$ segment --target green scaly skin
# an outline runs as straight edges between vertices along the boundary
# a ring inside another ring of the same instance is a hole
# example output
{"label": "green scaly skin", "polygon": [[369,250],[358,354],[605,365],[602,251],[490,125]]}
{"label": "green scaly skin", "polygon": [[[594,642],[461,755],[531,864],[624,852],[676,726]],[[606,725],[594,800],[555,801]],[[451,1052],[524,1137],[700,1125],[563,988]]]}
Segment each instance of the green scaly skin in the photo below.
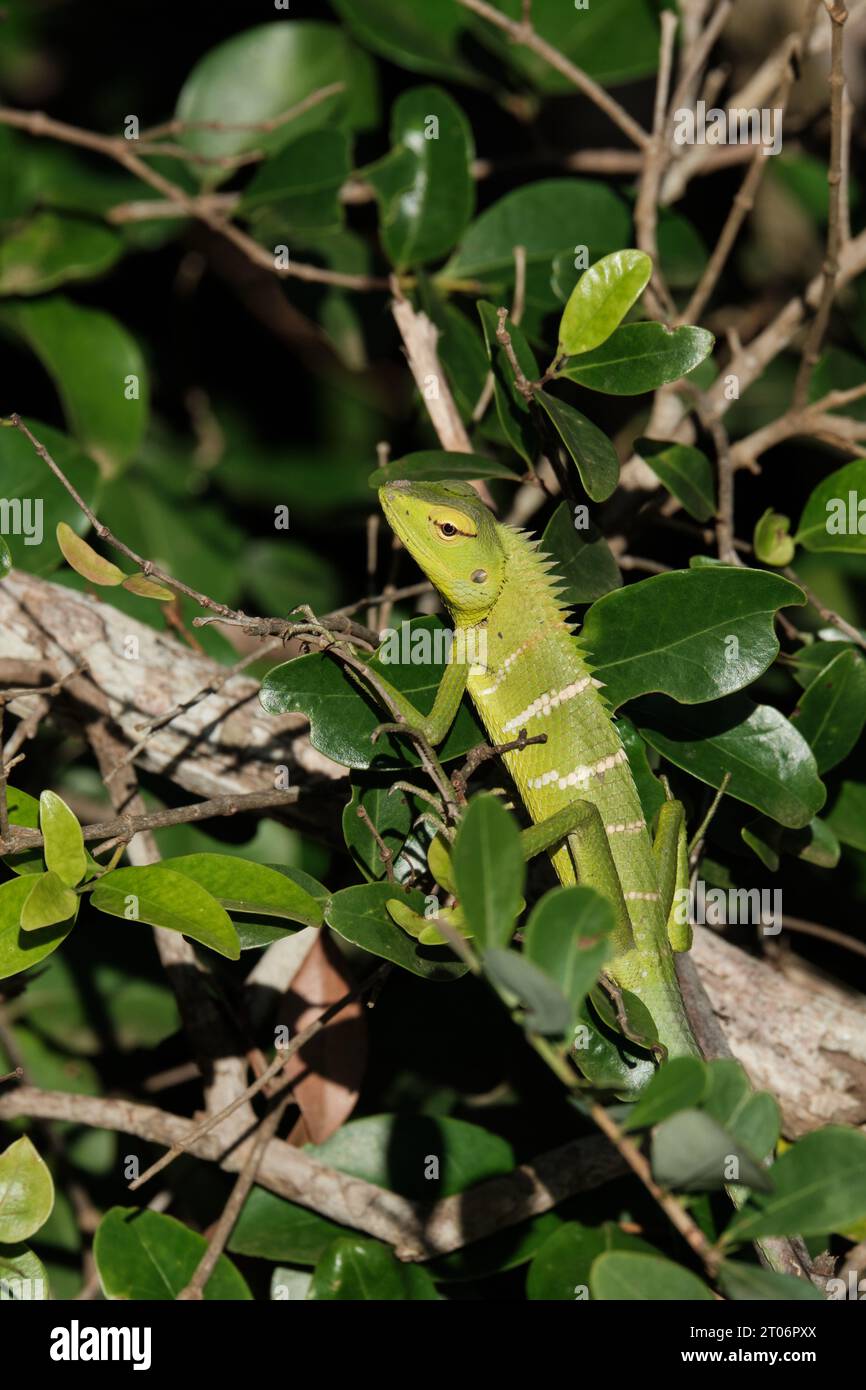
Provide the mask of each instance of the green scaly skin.
{"label": "green scaly skin", "polygon": [[[484,661],[470,669],[466,686],[491,740],[499,745],[515,739],[522,728],[530,735],[546,734],[546,741],[502,756],[532,822],[539,824],[580,799],[598,809],[619,882],[620,926],[614,938],[615,956],[607,970],[618,986],[636,994],[648,1008],[669,1056],[700,1054],[688,1024],[678,986],[670,943],[659,866],[626,755],[590,662],[562,606],[553,564],[527,534],[497,523],[472,488],[460,483],[391,483],[379,491],[388,521],[442,596],[453,617],[457,651],[463,637],[469,652],[483,652]],[[604,866],[577,832],[550,849],[553,866],[563,885],[582,879],[604,887]],[[444,713],[453,717],[460,691]]]}

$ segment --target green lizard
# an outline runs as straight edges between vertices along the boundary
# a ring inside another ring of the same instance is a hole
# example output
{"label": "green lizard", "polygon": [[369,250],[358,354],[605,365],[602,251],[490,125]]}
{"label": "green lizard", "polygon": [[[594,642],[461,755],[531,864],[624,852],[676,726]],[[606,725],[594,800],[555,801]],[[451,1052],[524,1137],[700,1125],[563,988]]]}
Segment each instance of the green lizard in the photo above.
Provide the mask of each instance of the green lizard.
{"label": "green lizard", "polygon": [[[430,714],[423,715],[386,681],[387,693],[402,725],[418,730],[434,745],[444,739],[466,689],[493,743],[513,742],[521,729],[547,739],[502,756],[533,825],[523,835],[527,857],[547,849],[561,883],[586,882],[605,894],[615,907],[614,956],[607,971],[618,987],[635,993],[649,1009],[667,1055],[700,1055],[685,1014],[674,967],[673,950],[688,948],[688,929],[677,925],[678,887],[688,880],[682,805],[669,800],[661,809],[655,840],[651,839],[623,746],[604,700],[603,689],[563,607],[553,565],[527,534],[497,522],[471,486],[461,482],[413,483],[395,480],[379,489],[380,502],[391,527],[439,592],[453,619],[455,642]],[[466,650],[481,655],[474,666],[453,658]]]}

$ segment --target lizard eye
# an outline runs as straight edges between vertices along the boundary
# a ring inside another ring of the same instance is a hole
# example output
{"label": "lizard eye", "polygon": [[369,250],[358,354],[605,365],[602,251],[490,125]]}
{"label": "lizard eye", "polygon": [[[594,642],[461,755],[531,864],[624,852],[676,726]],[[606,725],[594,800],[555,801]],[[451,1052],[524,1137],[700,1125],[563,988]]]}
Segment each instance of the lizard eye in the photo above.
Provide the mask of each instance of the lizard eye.
{"label": "lizard eye", "polygon": [[440,523],[440,529],[442,534],[447,537],[451,537],[457,534],[457,528],[450,522]]}

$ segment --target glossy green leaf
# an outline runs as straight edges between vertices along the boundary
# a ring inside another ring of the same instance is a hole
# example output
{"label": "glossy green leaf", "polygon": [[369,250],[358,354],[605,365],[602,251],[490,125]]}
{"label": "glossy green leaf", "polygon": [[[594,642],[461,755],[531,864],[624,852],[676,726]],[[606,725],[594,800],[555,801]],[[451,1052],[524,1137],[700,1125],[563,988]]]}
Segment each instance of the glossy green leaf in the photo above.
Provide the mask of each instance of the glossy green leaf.
{"label": "glossy green leaf", "polygon": [[457,453],[439,450],[427,450],[413,453],[389,462],[369,475],[370,487],[378,488],[387,482],[398,480],[423,481],[459,480],[466,481],[482,478],[499,478],[517,482],[518,477],[513,470],[495,461],[476,454]]}
{"label": "glossy green leaf", "polygon": [[422,1266],[399,1262],[389,1249],[380,1242],[355,1236],[341,1236],[334,1241],[316,1265],[308,1298],[318,1300],[385,1301],[406,1300],[437,1301],[440,1297],[429,1274]]}
{"label": "glossy green leaf", "polygon": [[[94,1236],[93,1255],[105,1297],[109,1299],[156,1301],[175,1300],[191,1279],[208,1246],[206,1239],[171,1216],[146,1209],[115,1206],[106,1212]],[[203,1290],[204,1299],[210,1301],[250,1300],[252,1295],[242,1275],[225,1255],[221,1255]]]}
{"label": "glossy green leaf", "polygon": [[557,506],[542,535],[540,550],[556,561],[558,578],[564,585],[562,600],[566,605],[578,605],[592,602],[622,585],[622,577],[605,538],[593,522],[579,527],[577,514],[573,520],[569,504],[562,502]]}
{"label": "glossy green leaf", "polygon": [[524,1014],[523,1023],[528,1031],[545,1036],[560,1038],[567,1036],[572,1026],[574,1010],[573,1005],[556,982],[525,955],[498,947],[490,947],[484,952],[483,963],[485,973],[499,991],[520,1007]]}
{"label": "glossy green leaf", "polygon": [[825,1301],[825,1296],[810,1280],[780,1273],[743,1262],[728,1260],[721,1263],[717,1277],[719,1286],[726,1298],[736,1301]]}
{"label": "glossy green leaf", "polygon": [[645,698],[635,708],[632,715],[645,740],[674,764],[713,787],[719,788],[727,773],[731,774],[725,793],[752,806],[784,825],[795,829],[807,825],[823,805],[827,792],[819,779],[812,751],[797,729],[772,706],[756,705],[744,696],[736,694],[705,708],[683,707],[660,697]]}
{"label": "glossy green leaf", "polygon": [[268,866],[238,857],[213,853],[199,853],[172,858],[167,864],[171,872],[182,875],[198,884],[221,903],[227,911],[272,915],[301,923],[306,926],[320,926],[323,920],[322,903],[290,878]]}
{"label": "glossy green leaf", "polygon": [[[658,13],[652,0],[606,0],[603,5],[591,4],[579,9],[558,0],[533,0],[532,21],[535,31],[603,85],[614,84],[656,73],[659,41]],[[574,91],[570,79],[549,64],[543,56],[512,42],[510,37],[481,18],[473,24],[473,32],[510,68],[530,81],[540,93],[567,94]],[[498,0],[497,7],[513,20],[520,21],[523,15],[522,0]],[[424,0],[409,0],[417,5]]]}
{"label": "glossy green leaf", "polygon": [[831,552],[866,553],[866,458],[853,460],[823,479],[810,495],[803,510],[794,541],[812,552]]}
{"label": "glossy green leaf", "polygon": [[630,1252],[613,1251],[601,1255],[594,1261],[590,1274],[590,1286],[594,1299],[620,1301],[713,1301],[714,1296],[706,1284],[684,1267],[657,1256]]}
{"label": "glossy green leaf", "polygon": [[827,772],[846,758],[860,738],[866,718],[866,664],[855,650],[849,648],[841,651],[816,677],[804,692],[791,721],[812,748],[819,773]]}
{"label": "glossy green leaf", "polygon": [[768,508],[759,519],[754,529],[753,542],[756,558],[763,563],[776,566],[790,565],[795,549],[793,538],[789,535],[790,522],[789,518]]}
{"label": "glossy green leaf", "polygon": [[617,731],[627,753],[630,768],[641,803],[644,818],[648,825],[652,824],[658,811],[667,798],[663,784],[655,774],[649,762],[646,745],[631,720],[621,714],[616,721]]}
{"label": "glossy green leaf", "polygon": [[54,1186],[50,1171],[29,1138],[23,1135],[7,1147],[0,1155],[0,1243],[11,1244],[26,1240],[35,1234],[48,1218],[54,1205]]}
{"label": "glossy green leaf", "polygon": [[611,253],[597,261],[584,272],[571,294],[561,317],[557,356],[572,356],[592,350],[607,340],[645,289],[652,274],[652,261],[646,253],[631,248]]}
{"label": "glossy green leaf", "polygon": [[641,1239],[625,1233],[613,1222],[606,1222],[599,1226],[585,1226],[577,1222],[567,1222],[558,1228],[543,1244],[535,1255],[527,1274],[526,1295],[529,1300],[568,1301],[590,1298],[589,1277],[592,1264],[599,1255],[613,1250],[652,1254],[652,1247]]}
{"label": "glossy green leaf", "polygon": [[123,249],[122,239],[102,223],[48,211],[43,211],[36,214],[18,230],[7,237],[0,248],[0,295],[27,295],[43,293],[68,281],[90,279],[103,273],[117,260]]}
{"label": "glossy green leaf", "polygon": [[806,602],[802,590],[781,576],[746,568],[713,568],[671,572],[651,577],[599,599],[586,614],[581,641],[592,656],[595,675],[606,684],[605,697],[613,708],[645,692],[660,691],[687,705],[708,701],[744,688],[766,669],[780,651],[772,620],[778,608]]}
{"label": "glossy green leaf", "polygon": [[521,244],[526,250],[527,265],[542,264],[548,267],[555,254],[578,243],[588,243],[589,257],[596,259],[621,245],[628,235],[630,221],[625,204],[602,182],[574,178],[540,180],[511,191],[490,206],[473,221],[442,273],[451,279],[482,278],[505,274],[506,281],[513,278],[514,247]]}
{"label": "glossy green leaf", "polygon": [[77,914],[79,903],[79,897],[67,887],[56,873],[50,871],[39,875],[29,877],[31,890],[21,910],[20,925],[24,931],[35,931],[61,923],[73,923]]}
{"label": "glossy green leaf", "polygon": [[54,791],[44,790],[40,797],[40,825],[44,839],[43,849],[46,867],[70,888],[76,886],[84,876],[87,866],[86,855],[81,827],[75,815],[61,798]]}
{"label": "glossy green leaf", "polygon": [[609,937],[615,925],[613,908],[606,898],[587,885],[553,888],[545,894],[532,910],[524,932],[524,956],[551,977],[576,1009],[582,1000],[595,984],[602,966],[611,953]]}
{"label": "glossy green leaf", "polygon": [[593,390],[619,396],[632,396],[651,391],[664,384],[678,380],[707,359],[714,345],[714,335],[701,328],[686,326],[670,329],[660,323],[628,323],[619,327],[599,346],[567,362],[556,374]]}
{"label": "glossy green leaf", "polygon": [[853,651],[857,649],[852,643],[841,641],[817,640],[793,653],[791,658],[794,664],[791,669],[795,679],[802,688],[806,689],[821,672],[843,651]]}
{"label": "glossy green leaf", "polygon": [[595,1088],[613,1091],[616,1096],[632,1101],[644,1089],[656,1072],[655,1062],[644,1050],[607,1026],[596,1011],[595,1004],[601,992],[596,989],[579,1009],[579,1021],[574,1032],[573,1058],[582,1073]]}
{"label": "glossy green leaf", "polygon": [[453,0],[405,0],[397,7],[388,0],[334,0],[334,7],[359,42],[401,68],[447,78],[452,81],[480,82],[479,76],[460,52],[462,36],[472,17]]}
{"label": "glossy green leaf", "polygon": [[667,489],[697,521],[704,522],[714,515],[716,509],[715,488],[712,466],[704,453],[692,446],[663,441],[652,440],[644,437],[636,440],[634,446],[636,452],[643,457]]}
{"label": "glossy green leaf", "polygon": [[768,1191],[772,1186],[772,1181],[746,1146],[705,1111],[691,1108],[680,1110],[657,1125],[652,1134],[652,1166],[654,1177],[662,1186],[689,1192],[721,1189],[726,1182],[735,1181],[757,1190]]}
{"label": "glossy green leaf", "polygon": [[364,176],[376,191],[381,210],[380,235],[384,249],[395,269],[401,270],[441,258],[452,248],[469,223],[474,208],[475,188],[470,166],[475,154],[472,129],[456,101],[442,88],[429,86],[409,89],[396,100],[391,117],[392,151],[382,160],[364,170]]}
{"label": "glossy green leaf", "polygon": [[0,885],[0,979],[8,978],[38,963],[58,947],[72,928],[73,922],[69,920],[35,931],[25,931],[20,927],[21,914],[32,887],[34,877],[30,872]]}
{"label": "glossy green leaf", "polygon": [[600,502],[606,500],[616,488],[619,477],[619,460],[614,446],[602,431],[572,406],[545,391],[538,391],[533,400],[546,414],[578,472],[587,494],[594,501]]}
{"label": "glossy green leaf", "polygon": [[[222,158],[259,148],[271,153],[308,131],[341,125],[351,129],[368,125],[375,113],[375,76],[372,63],[336,25],[295,19],[265,23],[226,39],[199,60],[187,78],[178,97],[175,116],[189,123],[216,122],[247,127],[233,130],[189,129],[181,135],[182,142],[193,152]],[[315,92],[339,82],[345,89],[315,104],[287,123],[275,119],[286,114]],[[210,185],[226,177],[229,171],[217,165],[195,165],[199,176]],[[271,130],[250,128],[267,121],[276,121]]]}
{"label": "glossy green leaf", "polygon": [[129,332],[111,315],[72,302],[57,294],[0,308],[0,326],[6,326],[20,336],[40,360],[56,386],[70,430],[81,445],[107,474],[115,471],[136,453],[148,421],[149,378],[141,351]]}
{"label": "glossy green leaf", "polygon": [[680,1057],[672,1059],[658,1070],[628,1116],[623,1126],[627,1131],[654,1126],[680,1110],[696,1106],[702,1099],[708,1087],[708,1076],[705,1064],[697,1058]]}
{"label": "glossy green leaf", "polygon": [[866,1217],[866,1135],[854,1129],[828,1125],[801,1138],[774,1163],[770,1169],[774,1190],[767,1195],[753,1195],[745,1207],[734,1216],[723,1237],[724,1243],[742,1242],[766,1235],[820,1235],[841,1230]]}
{"label": "glossy green leaf", "polygon": [[468,925],[481,948],[508,945],[522,901],[525,871],[517,822],[505,809],[500,799],[490,795],[479,795],[472,799],[460,824],[452,849],[452,865],[459,900]]}
{"label": "glossy green leaf", "polygon": [[237,933],[226,911],[210,893],[190,878],[161,866],[117,868],[98,880],[91,896],[92,906],[113,916],[178,931],[231,959],[237,959],[240,953]]}
{"label": "glossy green leaf", "polygon": [[399,885],[386,883],[369,883],[340,890],[329,899],[325,913],[326,921],[340,936],[374,955],[393,962],[408,971],[429,980],[447,982],[458,978],[466,972],[466,965],[443,954],[442,949],[422,947],[402,930],[388,915],[386,904],[389,899],[404,899],[417,913],[424,913],[425,897],[418,890],[404,891]]}
{"label": "glossy green leaf", "polygon": [[[312,746],[347,768],[382,770],[417,765],[418,757],[409,739],[387,736],[372,744],[371,736],[378,725],[389,718],[387,712],[345,675],[333,658],[316,652],[273,667],[263,680],[259,697],[267,713],[301,712],[310,719]],[[414,703],[422,713],[429,713],[446,664],[447,646],[444,626],[438,618],[425,617],[394,630],[400,661],[382,661],[380,656],[369,663]],[[479,725],[464,700],[444,743],[437,750],[441,761],[457,757],[484,739]]]}

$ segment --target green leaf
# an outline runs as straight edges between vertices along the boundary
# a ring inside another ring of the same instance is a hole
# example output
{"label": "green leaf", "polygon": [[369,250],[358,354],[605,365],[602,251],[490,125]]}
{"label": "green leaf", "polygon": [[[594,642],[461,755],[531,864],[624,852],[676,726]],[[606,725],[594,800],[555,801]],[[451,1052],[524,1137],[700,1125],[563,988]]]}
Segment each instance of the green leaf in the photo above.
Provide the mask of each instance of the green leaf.
{"label": "green leaf", "polygon": [[728,1182],[734,1181],[762,1191],[770,1190],[773,1184],[766,1171],[744,1145],[705,1110],[683,1109],[667,1118],[652,1131],[652,1167],[655,1178],[663,1186],[689,1192],[721,1189]]}
{"label": "green leaf", "polygon": [[54,1186],[50,1171],[29,1138],[23,1135],[0,1154],[0,1243],[11,1244],[26,1240],[39,1230],[51,1213],[54,1202]]}
{"label": "green leaf", "polygon": [[479,76],[461,55],[460,42],[470,16],[452,0],[406,0],[396,7],[387,0],[334,0],[334,7],[359,42],[403,69],[447,78],[451,81],[480,82]]}
{"label": "green leaf", "polygon": [[8,978],[38,963],[58,947],[72,929],[73,921],[67,921],[34,931],[25,931],[20,927],[21,914],[32,887],[33,877],[29,872],[0,885],[0,979]]}
{"label": "green leaf", "polygon": [[763,563],[776,566],[784,566],[790,564],[795,552],[794,540],[789,534],[790,522],[789,518],[768,508],[759,519],[754,529],[753,542],[756,558]]}
{"label": "green leaf", "polygon": [[240,949],[237,933],[226,911],[211,894],[190,878],[161,866],[118,868],[99,879],[91,895],[92,906],[111,915],[177,931],[207,946],[230,959],[239,959]]}
{"label": "green leaf", "polygon": [[[106,1212],[94,1236],[93,1254],[104,1295],[109,1299],[158,1301],[174,1300],[189,1282],[208,1247],[207,1240],[171,1216],[145,1209],[115,1206]],[[231,1261],[221,1254],[203,1290],[204,1299],[208,1301],[250,1300],[252,1295],[244,1279]]]}
{"label": "green leaf", "polygon": [[315,550],[285,535],[277,539],[260,539],[247,546],[241,562],[245,586],[259,605],[261,611],[290,613],[301,603],[308,603],[316,613],[329,612],[339,600],[339,588],[332,558],[320,550]]}
{"label": "green leaf", "polygon": [[[352,789],[351,799],[344,809],[342,819],[343,838],[355,861],[369,880],[380,880],[386,875],[386,866],[381,857],[379,844],[372,830],[394,857],[398,858],[411,827],[412,819],[412,807],[406,793],[399,789],[392,794],[389,786],[355,784]],[[365,813],[366,819],[361,819],[360,810]]]}
{"label": "green leaf", "polygon": [[827,820],[829,827],[842,843],[856,849],[866,851],[866,784],[845,780],[842,784],[837,798]]}
{"label": "green leaf", "polygon": [[651,825],[657,812],[667,799],[663,785],[652,769],[648,758],[646,745],[631,720],[621,715],[616,718],[616,729],[627,753],[630,768],[640,800],[643,813],[647,825]]}
{"label": "green leaf", "polygon": [[615,252],[597,261],[584,272],[571,294],[561,317],[557,356],[572,356],[592,350],[608,339],[642,293],[651,278],[653,268],[651,258],[642,251],[630,249]]}
{"label": "green leaf", "polygon": [[558,578],[564,585],[562,600],[565,605],[578,605],[591,602],[622,585],[622,578],[615,560],[603,535],[592,521],[579,528],[577,514],[573,520],[569,505],[562,501],[556,508],[545,529],[541,541],[541,550],[556,561]]}
{"label": "green leaf", "polygon": [[844,650],[858,650],[852,643],[832,640],[817,640],[792,654],[793,666],[792,673],[795,679],[804,689],[808,687],[820,672]]}
{"label": "green leaf", "polygon": [[0,1287],[3,1291],[3,1300],[14,1301],[48,1300],[51,1296],[47,1272],[41,1260],[25,1245],[16,1243],[0,1248]]}
{"label": "green leaf", "polygon": [[472,798],[458,829],[452,851],[452,863],[459,901],[467,923],[482,950],[494,946],[504,946],[510,941],[521,905],[525,871],[517,823],[496,797],[483,794]]}
{"label": "green leaf", "polygon": [[22,908],[20,922],[22,930],[33,931],[65,922],[74,923],[78,911],[79,897],[67,887],[56,873],[50,871],[37,876],[27,876],[32,888]]}
{"label": "green leaf", "polygon": [[661,1257],[639,1253],[613,1251],[601,1255],[594,1261],[590,1274],[590,1286],[594,1299],[621,1301],[713,1301],[713,1294],[706,1285],[687,1269]]}
{"label": "green leaf", "polygon": [[0,295],[27,295],[44,293],[67,281],[89,279],[102,274],[117,260],[123,250],[123,241],[114,231],[100,223],[49,211],[43,211],[36,214],[17,231],[6,237],[0,251]]}
{"label": "green leaf", "polygon": [[827,476],[811,493],[805,505],[794,541],[812,552],[866,553],[866,458],[854,460]]}
{"label": "green leaf", "polygon": [[20,336],[40,360],[55,384],[69,426],[81,445],[107,474],[113,473],[136,453],[147,425],[149,385],[147,369],[138,344],[121,324],[105,313],[73,303],[59,294],[3,307],[0,311],[0,326],[6,326]]}
{"label": "green leaf", "polygon": [[716,567],[656,575],[599,599],[587,613],[580,640],[592,656],[594,672],[606,685],[605,697],[613,708],[645,692],[660,691],[685,704],[705,702],[740,690],[767,669],[780,650],[772,619],[778,608],[806,602],[801,589],[780,576],[748,568]]}
{"label": "green leaf", "polygon": [[595,984],[602,966],[611,953],[609,938],[615,924],[612,905],[599,892],[585,885],[555,888],[547,892],[533,908],[524,932],[524,956],[555,981],[576,1010],[583,999]]}
{"label": "green leaf", "polygon": [[826,797],[810,748],[796,728],[773,707],[754,704],[743,695],[735,695],[706,708],[686,708],[657,696],[642,700],[632,714],[645,740],[674,764],[716,789],[730,772],[725,793],[752,806],[784,825],[795,829],[807,825],[823,805]]}
{"label": "green leaf", "polygon": [[62,799],[51,790],[44,790],[40,797],[40,824],[44,839],[44,855],[46,867],[70,888],[76,886],[84,876],[87,868],[87,862],[81,826],[74,814]]}
{"label": "green leaf", "polygon": [[[259,148],[272,153],[310,130],[341,126],[351,129],[368,126],[375,115],[375,73],[371,62],[335,25],[305,20],[278,21],[253,27],[222,42],[200,59],[186,80],[177,99],[176,117],[188,123],[216,122],[249,127],[235,130],[186,130],[179,139],[192,152],[225,158]],[[317,91],[339,81],[345,89],[319,102],[289,122],[275,121]],[[194,166],[203,181],[212,185],[226,178],[230,170],[205,164]],[[269,120],[276,122],[272,130],[248,128]]]}
{"label": "green leaf", "polygon": [[841,651],[816,677],[802,695],[791,721],[812,748],[819,774],[827,772],[846,758],[860,738],[866,718],[866,664],[855,650],[849,648]]}
{"label": "green leaf", "polygon": [[323,908],[321,902],[290,878],[270,867],[232,855],[213,853],[199,853],[170,859],[166,865],[172,873],[179,874],[195,882],[221,903],[227,911],[261,914],[283,918],[310,926],[320,926],[323,920]]}
{"label": "green leaf", "polygon": [[591,996],[584,1001],[579,1012],[579,1022],[574,1033],[573,1057],[581,1072],[595,1088],[611,1090],[618,1096],[632,1101],[645,1088],[656,1071],[655,1063],[646,1052],[614,1029],[609,1029],[594,1007],[602,991],[594,990]]}
{"label": "green leaf", "polygon": [[820,1290],[807,1279],[779,1273],[740,1261],[723,1261],[719,1268],[716,1281],[727,1299],[739,1301],[825,1301],[825,1297]]}
{"label": "green leaf", "polygon": [[597,503],[606,500],[616,488],[619,477],[619,462],[616,450],[605,434],[575,408],[544,391],[537,391],[533,400],[545,413],[552,423],[565,448],[575,465],[588,496]]}
{"label": "green leaf", "polygon": [[[604,5],[590,4],[580,10],[559,0],[533,0],[532,27],[556,49],[602,84],[611,85],[655,73],[658,61],[659,36],[658,12],[651,0],[605,0]],[[543,56],[517,44],[483,18],[473,24],[473,33],[511,69],[530,81],[540,93],[563,94],[574,92],[570,79],[551,66]],[[513,20],[520,21],[523,15],[522,0],[499,0],[497,7]],[[408,0],[412,4],[423,4],[426,0]]]}
{"label": "green leaf", "polygon": [[369,474],[370,487],[377,488],[388,482],[397,480],[420,481],[460,480],[467,481],[482,478],[497,478],[509,480],[516,483],[519,479],[512,469],[480,455],[434,450],[414,452],[391,462]]}
{"label": "green leaf", "polygon": [[[424,1202],[458,1194],[480,1182],[509,1173],[515,1165],[515,1156],[508,1142],[477,1125],[447,1116],[402,1113],[375,1115],[349,1121],[320,1145],[307,1144],[304,1151],[328,1166],[412,1199]],[[243,1207],[227,1247],[234,1253],[304,1265],[314,1265],[335,1236],[348,1234],[348,1229],[260,1187],[253,1188]],[[429,1158],[432,1153],[438,1160],[436,1176],[431,1176]]]}
{"label": "green leaf", "polygon": [[[538,443],[531,419],[528,401],[516,386],[514,371],[497,339],[498,321],[498,310],[489,302],[479,299],[476,303],[494,379],[494,397],[499,423],[507,440],[518,454],[531,465],[538,447]],[[520,328],[506,317],[504,326],[510,337],[516,361],[527,380],[532,381],[539,377],[539,369],[535,356]]]}
{"label": "green leaf", "polygon": [[514,247],[521,244],[525,248],[528,268],[539,265],[548,271],[553,257],[591,233],[592,239],[588,247],[590,256],[595,259],[620,246],[628,235],[629,217],[623,202],[602,182],[578,179],[551,179],[537,181],[511,191],[490,206],[471,224],[442,273],[450,279],[503,276],[508,284],[514,280]]}
{"label": "green leaf", "polygon": [[388,916],[386,904],[389,899],[404,899],[415,912],[423,913],[425,902],[424,895],[417,890],[408,891],[395,884],[385,882],[357,885],[339,891],[330,898],[325,913],[327,923],[342,937],[376,956],[386,959],[423,978],[439,982],[448,982],[465,974],[467,967],[461,962],[444,958],[441,950],[421,947]]}
{"label": "green leaf", "polygon": [[484,971],[498,990],[513,997],[525,1012],[524,1025],[529,1032],[560,1038],[568,1034],[573,1022],[573,1006],[559,987],[548,975],[525,956],[499,947],[490,947],[484,952],[483,963]]}
{"label": "green leaf", "polygon": [[708,253],[706,245],[694,227],[682,214],[671,208],[660,208],[657,230],[657,242],[662,274],[670,289],[689,289],[697,284],[708,260]]}
{"label": "green leaf", "polygon": [[654,390],[663,384],[679,380],[708,358],[714,344],[714,336],[705,329],[689,326],[670,329],[660,323],[627,323],[619,327],[599,346],[566,363],[556,374],[593,390],[619,396],[633,396]]}
{"label": "green leaf", "polygon": [[243,192],[239,206],[241,213],[248,214],[262,207],[275,207],[278,212],[289,202],[288,220],[291,221],[291,205],[297,199],[301,205],[313,195],[330,193],[336,206],[338,190],[349,176],[351,169],[348,138],[345,132],[337,130],[314,130],[296,137],[262,163]]}
{"label": "green leaf", "polygon": [[308,1298],[319,1300],[385,1301],[406,1300],[436,1301],[440,1298],[428,1272],[420,1266],[400,1262],[383,1243],[355,1236],[341,1236],[334,1241],[316,1265]]}
{"label": "green leaf", "polygon": [[745,1207],[735,1215],[723,1236],[724,1244],[748,1241],[764,1235],[820,1235],[841,1230],[866,1216],[866,1135],[856,1130],[829,1125],[802,1137],[774,1163],[771,1170],[773,1190],[768,1196],[753,1195]]}
{"label": "green leaf", "polygon": [[716,508],[715,489],[712,466],[706,455],[692,446],[641,438],[635,441],[634,450],[644,458],[666,488],[696,520],[704,522],[714,515]]}
{"label": "green leaf", "polygon": [[768,1092],[754,1092],[742,1067],[735,1059],[717,1059],[710,1062],[707,1067],[709,1088],[701,1107],[712,1116],[751,1151],[757,1158],[765,1158],[774,1148],[780,1135],[781,1119],[778,1104]]}
{"label": "green leaf", "polygon": [[375,190],[381,209],[380,234],[385,253],[399,271],[441,258],[454,246],[471,219],[476,193],[470,166],[475,154],[472,129],[457,103],[441,87],[417,87],[403,93],[396,101],[391,116],[392,152],[362,173]]}
{"label": "green leaf", "polygon": [[[382,770],[418,765],[418,756],[408,738],[383,737],[373,745],[371,736],[378,725],[389,718],[387,712],[345,675],[336,662],[322,653],[314,653],[282,664],[269,671],[262,682],[260,700],[267,713],[303,712],[310,721],[310,740],[316,749],[347,768]],[[430,713],[447,659],[447,633],[441,621],[433,616],[415,620],[394,631],[401,661],[383,661],[380,656],[370,660],[371,671],[381,673],[424,714]],[[437,751],[442,762],[459,756],[484,738],[481,728],[464,700],[444,742]]]}
{"label": "green leaf", "polygon": [[578,1222],[567,1222],[554,1231],[537,1252],[527,1273],[526,1294],[529,1300],[546,1300],[569,1301],[590,1296],[589,1283],[591,1266],[598,1256],[612,1250],[651,1254],[653,1248],[641,1239],[624,1233],[614,1222],[607,1222],[597,1227],[584,1226]]}
{"label": "green leaf", "polygon": [[703,1097],[708,1085],[708,1074],[705,1064],[697,1058],[679,1057],[672,1059],[657,1071],[624,1122],[623,1129],[630,1130],[652,1127],[680,1110],[696,1106]]}

